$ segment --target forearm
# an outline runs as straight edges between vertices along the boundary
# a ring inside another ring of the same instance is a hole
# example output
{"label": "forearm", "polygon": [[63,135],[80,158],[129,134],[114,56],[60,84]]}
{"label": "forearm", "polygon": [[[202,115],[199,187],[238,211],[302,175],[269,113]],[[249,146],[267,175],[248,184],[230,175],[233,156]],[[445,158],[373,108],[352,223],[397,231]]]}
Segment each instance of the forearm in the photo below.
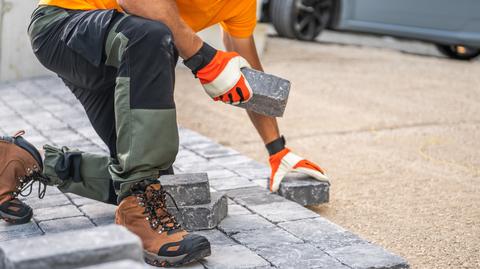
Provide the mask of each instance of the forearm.
{"label": "forearm", "polygon": [[162,22],[171,30],[175,41],[175,43],[180,55],[184,59],[188,59],[198,51],[204,42],[196,34],[181,18],[175,0],[116,0],[124,10],[130,14],[145,18]]}

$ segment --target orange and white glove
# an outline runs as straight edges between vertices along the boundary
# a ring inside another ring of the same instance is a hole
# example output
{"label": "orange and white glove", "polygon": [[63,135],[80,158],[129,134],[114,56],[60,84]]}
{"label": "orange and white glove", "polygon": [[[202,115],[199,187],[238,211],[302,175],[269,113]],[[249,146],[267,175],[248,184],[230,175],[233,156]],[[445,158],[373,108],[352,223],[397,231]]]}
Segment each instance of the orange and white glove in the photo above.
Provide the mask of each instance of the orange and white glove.
{"label": "orange and white glove", "polygon": [[217,50],[205,43],[195,55],[184,61],[184,64],[191,69],[193,73],[200,81],[207,94],[216,101],[221,101],[225,103],[236,105],[249,101],[252,96],[252,90],[248,82],[241,71],[241,68],[250,66],[247,61],[236,52],[226,52]]}
{"label": "orange and white glove", "polygon": [[329,180],[325,172],[322,168],[315,164],[291,152],[289,148],[284,148],[284,149],[276,153],[270,157],[271,175],[269,183],[269,187],[271,192],[277,192],[279,188],[281,182],[284,178],[289,172],[298,172],[306,174],[318,180]]}

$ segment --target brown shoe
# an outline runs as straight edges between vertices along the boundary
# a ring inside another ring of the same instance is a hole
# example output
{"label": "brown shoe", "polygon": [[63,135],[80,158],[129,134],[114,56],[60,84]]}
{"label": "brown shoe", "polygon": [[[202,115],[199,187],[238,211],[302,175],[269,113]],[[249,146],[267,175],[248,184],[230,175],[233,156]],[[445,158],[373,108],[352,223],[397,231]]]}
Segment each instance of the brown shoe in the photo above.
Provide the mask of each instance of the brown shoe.
{"label": "brown shoe", "polygon": [[132,189],[133,194],[123,199],[118,207],[116,211],[116,224],[123,225],[132,232],[139,236],[143,243],[146,262],[152,265],[166,267],[177,266],[193,262],[210,255],[211,254],[210,243],[205,237],[186,232],[177,222],[174,216],[167,211],[165,201],[167,193],[161,188],[160,184],[137,183]]}
{"label": "brown shoe", "polygon": [[[29,222],[33,214],[32,210],[28,205],[17,199],[18,195],[26,196],[31,193],[33,184],[36,180],[43,184],[39,185],[39,197],[43,198],[46,186],[45,184],[46,178],[41,174],[43,167],[42,159],[36,148],[22,137],[25,131],[19,131],[13,136],[0,137],[0,218],[10,223],[19,224]],[[29,188],[29,193],[23,194],[21,193]]]}

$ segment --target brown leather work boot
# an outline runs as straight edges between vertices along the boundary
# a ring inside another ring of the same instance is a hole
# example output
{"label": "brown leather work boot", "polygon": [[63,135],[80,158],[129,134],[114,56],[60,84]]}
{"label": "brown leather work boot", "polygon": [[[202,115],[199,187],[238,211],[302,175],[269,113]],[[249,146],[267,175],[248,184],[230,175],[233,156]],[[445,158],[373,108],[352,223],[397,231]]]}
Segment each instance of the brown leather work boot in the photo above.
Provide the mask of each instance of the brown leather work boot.
{"label": "brown leather work boot", "polygon": [[174,216],[167,211],[165,201],[167,193],[161,188],[160,184],[150,184],[142,182],[135,185],[132,189],[132,194],[122,200],[116,211],[116,224],[123,225],[132,232],[139,236],[143,243],[145,257],[145,261],[151,265],[164,267],[177,266],[196,261],[211,254],[210,243],[205,237],[186,232],[177,222]]}
{"label": "brown leather work boot", "polygon": [[[39,197],[43,198],[46,186],[44,183],[46,179],[42,174],[43,165],[41,157],[36,148],[22,137],[25,131],[19,131],[13,136],[0,137],[0,218],[10,223],[19,224],[29,222],[33,214],[32,209],[27,205],[18,199],[18,195],[26,196],[30,194],[32,190],[32,184],[36,181],[40,182],[39,189]],[[30,189],[28,194],[22,194],[26,189]]]}

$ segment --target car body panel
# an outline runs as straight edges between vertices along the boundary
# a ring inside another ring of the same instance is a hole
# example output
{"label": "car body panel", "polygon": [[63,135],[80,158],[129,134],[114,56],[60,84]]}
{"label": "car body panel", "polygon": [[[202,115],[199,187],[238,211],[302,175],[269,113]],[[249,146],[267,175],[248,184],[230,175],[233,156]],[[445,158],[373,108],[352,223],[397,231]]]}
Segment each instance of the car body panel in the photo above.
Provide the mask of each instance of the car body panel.
{"label": "car body panel", "polygon": [[480,48],[480,1],[475,0],[362,0],[340,0],[340,8],[335,29],[357,31],[403,37],[428,41],[435,43],[449,45],[462,45]]}

